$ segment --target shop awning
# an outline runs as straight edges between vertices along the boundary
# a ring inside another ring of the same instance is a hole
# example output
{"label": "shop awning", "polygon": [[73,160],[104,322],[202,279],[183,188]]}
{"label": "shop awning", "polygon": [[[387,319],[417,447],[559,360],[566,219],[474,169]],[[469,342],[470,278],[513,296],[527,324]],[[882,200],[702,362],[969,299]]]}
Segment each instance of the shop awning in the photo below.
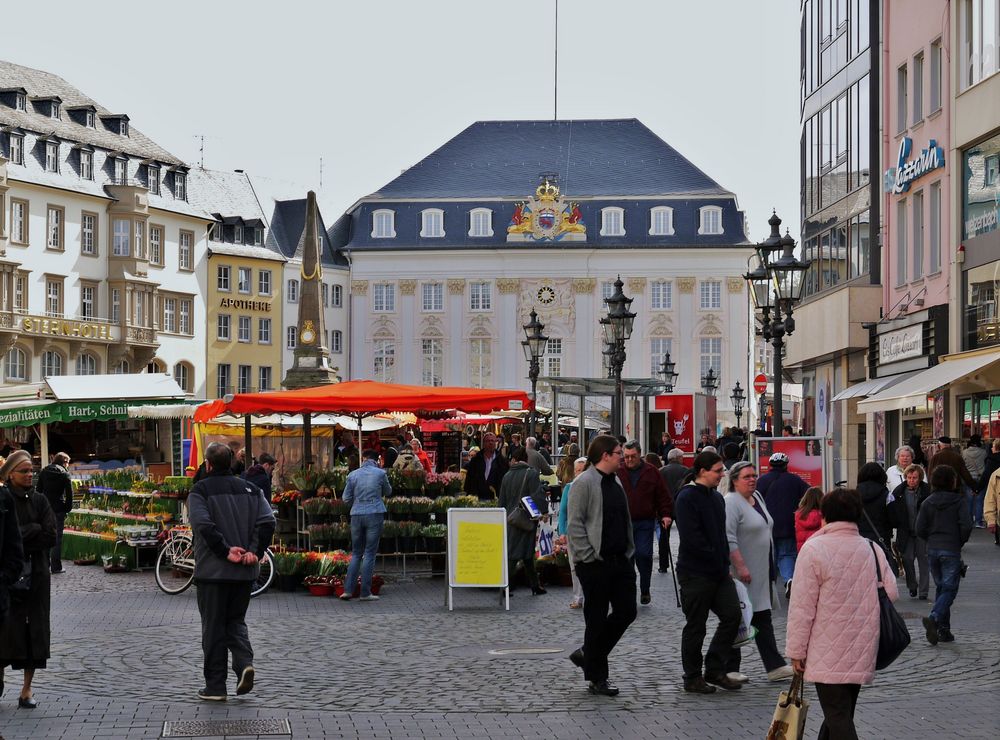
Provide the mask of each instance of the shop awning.
{"label": "shop awning", "polygon": [[186,396],[173,378],[165,374],[113,374],[85,376],[49,376],[45,383],[54,399],[36,400],[16,400],[0,404],[0,428],[62,422],[128,419],[130,406],[175,403]]}
{"label": "shop awning", "polygon": [[912,372],[873,379],[849,386],[833,397],[830,401],[837,401],[866,396],[872,396],[912,377],[922,371],[916,371]]}
{"label": "shop awning", "polygon": [[1000,350],[969,356],[963,356],[952,359],[945,359],[934,367],[918,372],[907,379],[889,387],[863,401],[858,404],[858,413],[869,413],[894,410],[917,406],[924,406],[929,395],[942,388],[1000,361]]}

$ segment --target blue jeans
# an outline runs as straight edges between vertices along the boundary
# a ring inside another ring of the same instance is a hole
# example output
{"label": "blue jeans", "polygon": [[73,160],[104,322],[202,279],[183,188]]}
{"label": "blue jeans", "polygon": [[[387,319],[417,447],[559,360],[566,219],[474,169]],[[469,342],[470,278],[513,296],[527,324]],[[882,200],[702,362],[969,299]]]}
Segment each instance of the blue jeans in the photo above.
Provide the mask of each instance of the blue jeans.
{"label": "blue jeans", "polygon": [[384,514],[351,515],[352,546],[352,557],[345,580],[345,593],[352,594],[360,571],[361,581],[361,596],[371,596],[371,584],[375,566],[375,559],[384,522]]}
{"label": "blue jeans", "polygon": [[652,519],[632,520],[633,533],[635,545],[635,562],[639,574],[640,588],[640,594],[645,594],[650,592],[653,557],[653,547],[656,524],[656,520]]}
{"label": "blue jeans", "polygon": [[984,489],[976,494],[973,511],[973,521],[974,525],[980,524],[984,524],[984,508],[986,489]]}
{"label": "blue jeans", "polygon": [[774,538],[774,544],[775,558],[778,571],[783,581],[789,581],[793,579],[794,570],[797,554],[796,539],[792,537],[790,538]]}
{"label": "blue jeans", "polygon": [[939,628],[950,630],[950,609],[957,595],[960,578],[961,557],[959,552],[936,549],[928,549],[928,560],[930,571],[936,585],[936,597],[930,616],[937,624]]}

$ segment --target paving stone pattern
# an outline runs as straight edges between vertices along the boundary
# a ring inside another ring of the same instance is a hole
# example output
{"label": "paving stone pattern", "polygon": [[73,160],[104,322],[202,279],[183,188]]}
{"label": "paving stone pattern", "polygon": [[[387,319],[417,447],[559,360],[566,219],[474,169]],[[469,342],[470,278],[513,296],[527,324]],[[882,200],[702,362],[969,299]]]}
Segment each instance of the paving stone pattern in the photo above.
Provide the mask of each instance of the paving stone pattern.
{"label": "paving stone pattern", "polygon": [[[8,671],[6,693],[0,701],[0,736],[5,739],[159,738],[165,721],[289,718],[294,738],[382,737],[419,738],[533,737],[598,738],[637,737],[763,738],[780,686],[768,683],[754,649],[744,649],[743,670],[752,680],[742,691],[704,697],[685,694],[680,688],[679,639],[684,620],[675,603],[670,575],[654,574],[654,602],[640,614],[612,658],[612,677],[623,690],[617,699],[590,697],[580,672],[565,657],[582,639],[583,614],[568,608],[569,589],[555,588],[540,598],[516,590],[508,613],[499,608],[493,592],[464,589],[456,593],[456,612],[446,612],[443,579],[389,580],[381,601],[364,603],[273,592],[252,601],[249,618],[259,680],[253,693],[221,705],[201,703],[194,695],[200,684],[200,633],[194,589],[175,597],[158,592],[150,573],[107,575],[97,568],[69,566],[69,573],[54,578],[52,661],[36,678],[37,710],[16,709],[17,672]],[[862,692],[857,715],[863,738],[995,738],[1000,736],[996,699],[1000,694],[1000,551],[985,532],[977,531],[965,554],[971,570],[962,585],[952,620],[957,642],[930,647],[918,622],[931,606],[903,595],[897,606],[907,619],[914,641],[902,658]],[[822,716],[811,685],[806,696],[812,699],[808,737],[814,737]],[[552,647],[557,653],[490,655],[491,650]],[[784,639],[784,612],[774,612],[779,641]]]}

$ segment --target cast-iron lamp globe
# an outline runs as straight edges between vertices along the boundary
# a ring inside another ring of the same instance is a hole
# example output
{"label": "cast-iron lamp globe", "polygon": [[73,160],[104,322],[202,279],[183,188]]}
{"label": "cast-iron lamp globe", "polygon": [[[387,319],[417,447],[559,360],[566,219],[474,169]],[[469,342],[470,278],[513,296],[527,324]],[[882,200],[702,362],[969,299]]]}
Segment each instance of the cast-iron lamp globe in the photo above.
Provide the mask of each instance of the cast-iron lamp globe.
{"label": "cast-iron lamp globe", "polygon": [[542,333],[544,329],[544,324],[539,322],[536,311],[533,309],[530,313],[530,321],[523,328],[526,338],[522,343],[524,350],[527,362],[537,362],[544,354],[546,347],[548,337]]}
{"label": "cast-iron lamp globe", "polygon": [[719,383],[719,379],[716,375],[714,369],[710,367],[705,376],[702,377],[702,387],[706,394],[710,396],[714,396],[718,388]]}
{"label": "cast-iron lamp globe", "polygon": [[659,369],[659,373],[663,378],[667,393],[672,393],[678,376],[679,375],[676,371],[676,363],[671,360],[670,352],[666,352],[662,363]]}
{"label": "cast-iron lamp globe", "polygon": [[780,258],[770,263],[769,269],[773,277],[775,289],[779,300],[792,304],[798,303],[801,299],[804,288],[804,274],[810,263],[798,260],[793,253],[796,243],[787,232],[781,240],[783,252]]}

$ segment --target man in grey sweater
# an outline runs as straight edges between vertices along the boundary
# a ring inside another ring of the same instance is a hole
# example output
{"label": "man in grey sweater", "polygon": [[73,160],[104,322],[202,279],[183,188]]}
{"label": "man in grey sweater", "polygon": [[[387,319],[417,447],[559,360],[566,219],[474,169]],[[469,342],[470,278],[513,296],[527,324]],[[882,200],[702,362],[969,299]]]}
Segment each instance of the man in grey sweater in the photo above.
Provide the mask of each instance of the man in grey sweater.
{"label": "man in grey sweater", "polygon": [[252,587],[259,574],[259,563],[271,541],[275,526],[275,519],[270,504],[257,486],[241,479],[232,473],[232,451],[225,444],[213,443],[205,450],[209,473],[193,487],[188,499],[189,514],[194,540],[197,599],[202,625],[205,687],[198,691],[199,698],[208,701],[225,701],[227,697],[226,680],[227,652],[232,652],[232,667],[238,679],[236,694],[249,693],[254,683],[253,653],[245,620]]}
{"label": "man in grey sweater", "polygon": [[583,646],[570,655],[571,662],[583,669],[589,692],[596,695],[617,696],[620,690],[609,682],[608,656],[637,615],[636,598],[636,574],[633,557],[635,550],[631,520],[626,494],[616,475],[622,459],[623,448],[614,436],[600,435],[591,442],[587,456],[589,467],[574,480],[568,504],[567,535],[576,571],[584,596],[585,633]]}

